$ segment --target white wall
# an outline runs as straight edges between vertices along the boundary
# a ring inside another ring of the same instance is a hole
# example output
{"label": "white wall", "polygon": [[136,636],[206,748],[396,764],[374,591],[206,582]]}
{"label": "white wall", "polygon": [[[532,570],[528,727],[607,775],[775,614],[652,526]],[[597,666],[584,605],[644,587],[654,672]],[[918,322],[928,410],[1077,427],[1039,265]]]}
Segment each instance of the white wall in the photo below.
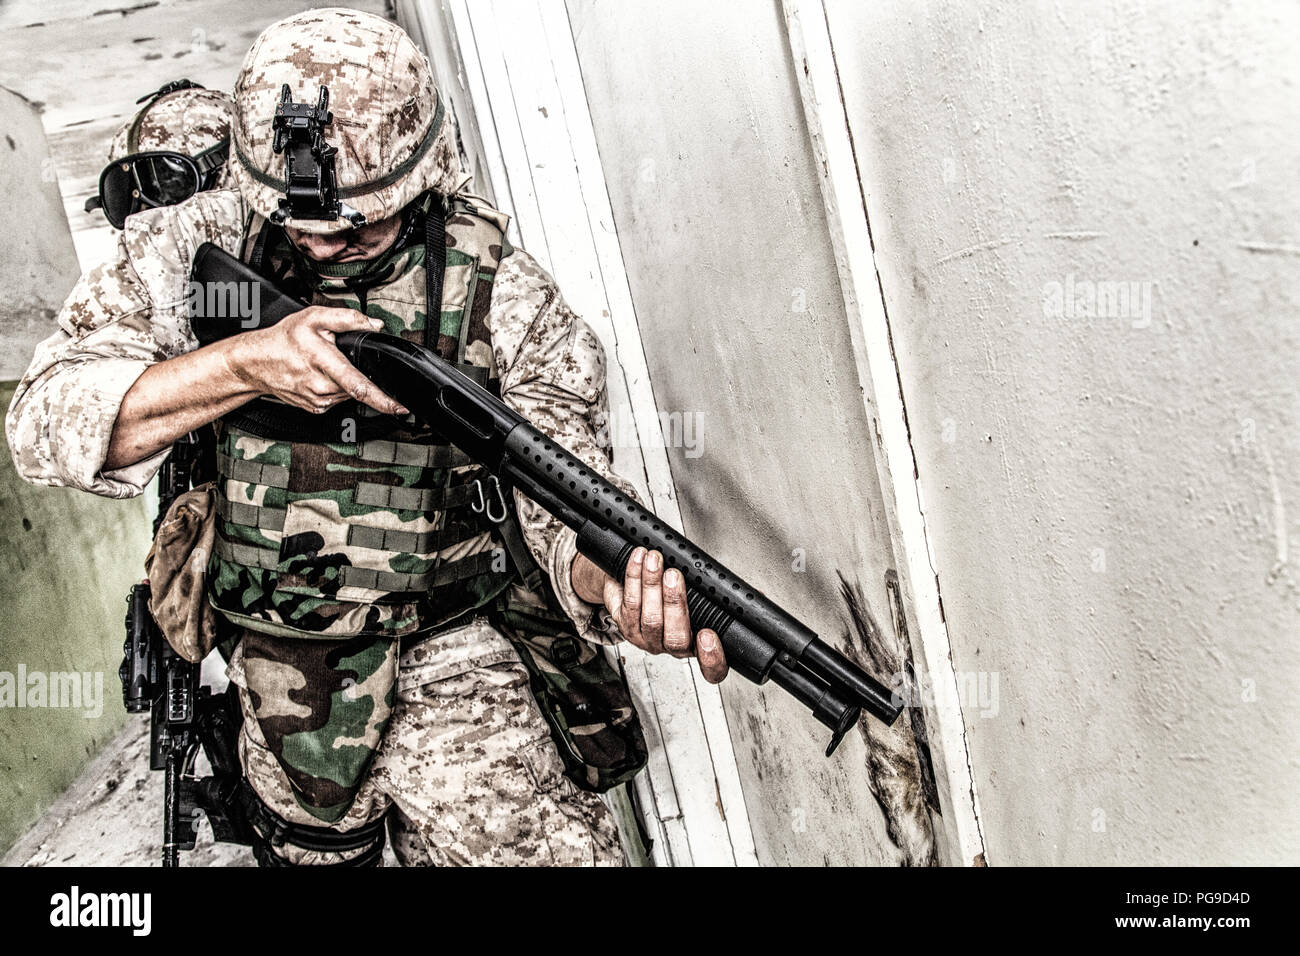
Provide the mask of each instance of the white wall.
{"label": "white wall", "polygon": [[[840,577],[862,589],[895,652],[884,574],[896,564],[829,236],[780,9],[776,4],[707,5],[685,2],[616,5],[571,0],[569,15],[658,408],[698,424],[697,443],[668,449],[686,533],[808,623],[829,643],[865,658],[867,649],[849,630]],[[907,717],[886,732],[867,718],[830,760],[823,756],[828,733],[783,691],[733,678],[721,687],[760,864],[890,864],[927,861],[932,844]]]}
{"label": "white wall", "polygon": [[[1298,275],[1300,60],[1294,55],[1300,12],[1294,3],[997,2],[829,2],[826,7],[863,182],[956,668],[998,682],[996,716],[967,701],[966,722],[989,863],[1295,863],[1300,854],[1297,694],[1300,689],[1300,594],[1295,563],[1300,485]],[[1137,283],[1138,308],[1110,318],[1085,314],[1080,283]],[[1043,314],[1056,295],[1072,280],[1076,295],[1063,316]]]}

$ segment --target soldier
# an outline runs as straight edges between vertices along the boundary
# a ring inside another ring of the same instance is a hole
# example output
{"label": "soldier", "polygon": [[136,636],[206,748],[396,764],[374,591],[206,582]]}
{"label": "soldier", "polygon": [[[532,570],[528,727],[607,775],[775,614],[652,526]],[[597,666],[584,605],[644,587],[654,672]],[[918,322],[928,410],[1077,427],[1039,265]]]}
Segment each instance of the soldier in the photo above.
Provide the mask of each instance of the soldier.
{"label": "soldier", "polygon": [[[697,658],[707,679],[720,682],[727,670],[720,642],[707,628],[692,636],[681,575],[639,548],[620,583],[577,554],[574,533],[520,494],[507,509],[481,471],[358,372],[332,344],[337,332],[377,329],[430,345],[630,495],[633,489],[610,472],[610,449],[596,436],[607,409],[604,353],[595,335],[565,304],[549,274],[505,238],[506,217],[473,194],[458,157],[455,126],[433,83],[428,62],[404,33],[385,19],[330,8],[297,15],[271,26],[254,42],[237,80],[230,171],[237,188],[200,193],[179,206],[142,211],[127,221],[116,259],[82,277],[59,316],[59,331],[39,347],[5,421],[17,468],[26,479],[120,498],[139,495],[178,436],[217,420],[219,477],[211,491],[217,531],[206,573],[207,600],[220,614],[245,721],[238,746],[262,833],[259,862],[324,864],[377,858],[385,818],[403,864],[617,864],[624,861],[609,811],[561,755],[530,687],[530,672],[553,670],[557,640],[573,633],[583,663],[620,637],[652,653]],[[203,241],[215,242],[314,304],[279,323],[198,349],[186,321],[185,290],[194,251]],[[276,113],[285,86],[303,116],[326,86],[333,115],[316,173],[336,176],[340,208],[322,218],[286,189],[286,157],[276,150]],[[628,704],[604,727],[569,727],[576,734],[627,731],[635,720]]]}
{"label": "soldier", "polygon": [[85,210],[101,209],[114,228],[121,229],[127,216],[142,209],[179,203],[200,191],[231,186],[226,171],[233,103],[229,95],[204,88],[184,79],[168,83],[137,101],[146,104],[115,132],[109,145],[108,164],[100,175],[98,193],[87,200]]}

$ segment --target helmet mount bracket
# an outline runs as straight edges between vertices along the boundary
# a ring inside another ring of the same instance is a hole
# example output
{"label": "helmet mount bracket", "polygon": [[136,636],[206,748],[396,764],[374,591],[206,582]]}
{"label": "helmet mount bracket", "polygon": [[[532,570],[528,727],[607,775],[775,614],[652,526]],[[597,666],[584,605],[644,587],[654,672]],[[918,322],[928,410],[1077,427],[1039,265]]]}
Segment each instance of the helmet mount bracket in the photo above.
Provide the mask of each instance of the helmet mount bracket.
{"label": "helmet mount bracket", "polygon": [[285,155],[286,196],[279,201],[279,207],[269,219],[278,226],[289,220],[333,220],[344,217],[355,229],[366,225],[366,216],[339,200],[335,169],[337,148],[326,144],[323,130],[333,122],[333,115],[329,108],[329,90],[322,85],[316,104],[294,102],[288,83],[283,85],[273,121],[273,152]]}

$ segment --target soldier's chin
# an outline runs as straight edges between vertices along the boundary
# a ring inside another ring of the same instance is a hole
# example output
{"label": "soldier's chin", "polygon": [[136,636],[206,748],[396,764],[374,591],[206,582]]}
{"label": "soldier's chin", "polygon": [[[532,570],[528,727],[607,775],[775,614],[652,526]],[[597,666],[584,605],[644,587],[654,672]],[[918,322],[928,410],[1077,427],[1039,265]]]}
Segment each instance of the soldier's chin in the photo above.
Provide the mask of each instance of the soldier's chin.
{"label": "soldier's chin", "polygon": [[373,251],[367,248],[347,246],[340,250],[326,254],[322,254],[313,250],[310,246],[291,234],[290,240],[302,255],[315,264],[325,265],[368,260],[376,258],[381,254],[383,250],[377,250]]}
{"label": "soldier's chin", "polygon": [[362,250],[353,252],[347,252],[323,258],[314,256],[309,253],[305,253],[312,261],[318,264],[336,264],[349,262],[366,261],[377,258],[381,253]]}

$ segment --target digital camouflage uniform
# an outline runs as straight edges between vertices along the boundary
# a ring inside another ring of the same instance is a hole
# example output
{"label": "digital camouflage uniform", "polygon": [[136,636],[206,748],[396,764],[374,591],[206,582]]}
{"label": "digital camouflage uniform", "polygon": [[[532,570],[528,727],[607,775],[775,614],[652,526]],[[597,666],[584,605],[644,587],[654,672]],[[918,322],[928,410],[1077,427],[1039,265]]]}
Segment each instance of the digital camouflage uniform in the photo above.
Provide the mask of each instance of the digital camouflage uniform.
{"label": "digital camouflage uniform", "polygon": [[[413,863],[622,863],[613,820],[599,798],[570,782],[512,643],[486,620],[487,601],[537,602],[516,583],[492,578],[501,549],[490,530],[440,546],[458,475],[473,469],[418,435],[294,445],[288,458],[277,443],[222,424],[219,440],[221,523],[209,569],[209,600],[236,624],[241,638],[228,669],[246,717],[239,747],[246,774],[262,802],[290,823],[350,830],[395,807],[389,825],[401,860]],[[197,347],[186,320],[189,270],[197,246],[206,240],[245,258],[278,194],[255,171],[271,169],[270,120],[286,66],[318,71],[293,96],[313,100],[317,83],[331,86],[337,129],[349,115],[380,115],[382,136],[363,128],[338,153],[339,186],[382,180],[383,186],[346,199],[372,222],[397,213],[428,190],[452,200],[447,229],[448,264],[438,329],[425,329],[424,300],[413,301],[423,258],[409,253],[353,304],[347,275],[315,275],[306,290],[316,302],[362,306],[394,334],[417,335],[493,380],[504,401],[630,495],[634,490],[610,471],[610,449],[597,438],[607,415],[604,354],[594,334],[564,303],[552,278],[523,250],[476,248],[478,266],[457,278],[455,248],[505,218],[472,194],[458,158],[454,122],[434,91],[427,63],[400,29],[356,11],[324,10],[293,17],[266,30],[252,48],[236,88],[237,113],[230,169],[240,189],[204,192],[177,206],[145,211],[128,218],[115,258],[83,275],[58,316],[59,330],[40,345],[16,393],[5,424],[16,467],[27,480],[117,497],[140,495],[167,452],[122,469],[103,470],[111,433],[123,397],[146,367]],[[608,645],[620,637],[606,611],[579,600],[569,581],[576,535],[540,507],[517,494],[513,500],[524,542],[553,587],[553,599],[587,642]],[[439,607],[392,598],[419,585],[459,612],[455,628],[403,649],[397,639],[440,625]],[[490,303],[477,314],[467,301],[491,260]],[[440,581],[443,565],[479,558],[473,578]],[[319,52],[325,42],[355,58],[348,72]],[[362,478],[383,491],[384,502],[361,501]],[[383,181],[384,169],[407,159],[403,179]],[[286,850],[284,856],[315,863],[334,857]],[[331,231],[335,224],[293,222],[306,230]],[[294,474],[311,487],[294,501]],[[291,254],[277,264],[293,280]],[[440,323],[459,312],[454,330]]]}

